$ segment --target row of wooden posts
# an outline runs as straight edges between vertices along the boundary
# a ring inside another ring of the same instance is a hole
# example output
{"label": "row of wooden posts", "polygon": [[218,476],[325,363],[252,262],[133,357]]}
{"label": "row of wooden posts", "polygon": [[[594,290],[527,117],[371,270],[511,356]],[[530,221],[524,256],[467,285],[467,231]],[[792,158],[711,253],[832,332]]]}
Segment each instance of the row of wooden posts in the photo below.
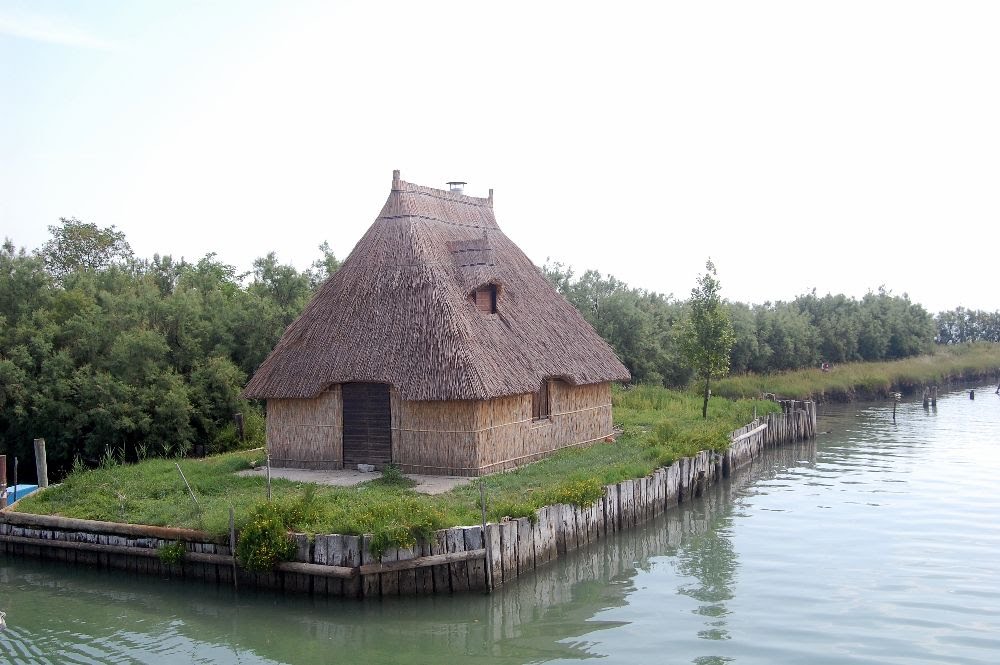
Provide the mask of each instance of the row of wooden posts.
{"label": "row of wooden posts", "polygon": [[[701,495],[706,488],[751,463],[764,449],[814,437],[817,428],[814,402],[784,402],[782,413],[769,414],[732,433],[732,446],[724,453],[705,451],[641,478],[606,486],[602,498],[590,506],[560,504],[543,507],[531,518],[505,519],[497,523],[483,524],[438,530],[430,540],[409,548],[390,548],[378,558],[372,554],[372,536],[293,534],[297,548],[295,560],[279,564],[272,573],[252,573],[237,567],[233,552],[233,537],[217,537],[198,531],[42,516],[6,511],[0,514],[0,544],[6,552],[123,569],[140,573],[167,574],[233,584],[326,595],[364,597],[459,592],[490,589],[505,584],[580,547],[648,521],[679,504]],[[159,556],[165,546],[184,542],[183,564],[169,563]]]}
{"label": "row of wooden posts", "polygon": [[[47,460],[44,438],[34,439],[34,450],[38,481],[38,488],[48,487]],[[0,455],[0,510],[7,507],[9,499],[12,502],[16,500],[16,496],[10,497],[8,493],[7,476],[7,455]],[[13,467],[13,481],[12,485],[16,488],[18,484],[18,462],[15,456]]]}

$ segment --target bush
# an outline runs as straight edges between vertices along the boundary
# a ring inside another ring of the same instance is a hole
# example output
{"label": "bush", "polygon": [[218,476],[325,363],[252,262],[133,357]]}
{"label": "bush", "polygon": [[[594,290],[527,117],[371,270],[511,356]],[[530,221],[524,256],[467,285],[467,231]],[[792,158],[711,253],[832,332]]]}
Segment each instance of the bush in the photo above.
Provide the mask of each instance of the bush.
{"label": "bush", "polygon": [[157,554],[160,560],[165,564],[177,565],[183,562],[187,551],[184,542],[176,541],[159,547]]}
{"label": "bush", "polygon": [[249,518],[240,530],[237,545],[237,558],[248,571],[271,571],[278,562],[291,559],[296,549],[295,544],[285,527],[284,510],[276,503],[261,503],[254,508]]}
{"label": "bush", "polygon": [[388,487],[407,488],[411,488],[418,484],[416,481],[405,476],[397,465],[393,464],[389,464],[382,471],[381,477],[372,482]]}

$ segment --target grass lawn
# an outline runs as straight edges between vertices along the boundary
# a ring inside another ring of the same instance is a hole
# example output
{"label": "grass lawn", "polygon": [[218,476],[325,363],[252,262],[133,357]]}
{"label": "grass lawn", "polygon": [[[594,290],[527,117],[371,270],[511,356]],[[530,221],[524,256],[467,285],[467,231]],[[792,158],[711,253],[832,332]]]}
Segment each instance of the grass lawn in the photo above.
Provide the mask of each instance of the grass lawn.
{"label": "grass lawn", "polygon": [[[754,411],[776,410],[774,403],[712,399],[707,420],[701,418],[701,399],[697,395],[648,386],[614,391],[614,418],[625,432],[613,443],[599,443],[583,448],[565,450],[549,458],[513,471],[484,477],[489,518],[530,516],[537,507],[560,502],[588,504],[600,496],[604,485],[646,475],[654,469],[705,449],[721,450],[728,446],[728,433],[752,420]],[[217,533],[227,532],[229,505],[234,506],[239,524],[265,499],[265,481],[258,477],[238,477],[235,472],[261,463],[263,453],[259,450],[235,452],[203,459],[153,459],[130,465],[107,465],[102,468],[73,472],[59,485],[20,501],[16,509],[24,512],[111,521],[194,528]],[[405,544],[435,529],[481,522],[478,482],[434,497],[415,493],[406,484],[379,479],[349,488],[312,485],[272,478],[273,500],[284,508],[288,528],[314,533],[375,534],[387,543]],[[197,511],[174,464],[178,461],[201,504]]]}

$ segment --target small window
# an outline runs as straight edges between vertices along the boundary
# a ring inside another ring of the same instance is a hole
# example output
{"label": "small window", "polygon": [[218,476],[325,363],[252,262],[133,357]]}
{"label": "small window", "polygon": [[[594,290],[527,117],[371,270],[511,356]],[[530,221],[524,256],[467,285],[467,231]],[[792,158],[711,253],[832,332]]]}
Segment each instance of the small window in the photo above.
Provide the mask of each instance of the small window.
{"label": "small window", "polygon": [[537,420],[549,419],[551,411],[549,381],[543,380],[538,391],[532,394],[532,419]]}
{"label": "small window", "polygon": [[496,304],[497,294],[495,285],[487,285],[478,288],[473,294],[470,294],[470,299],[475,305],[478,310],[484,313],[496,314]]}

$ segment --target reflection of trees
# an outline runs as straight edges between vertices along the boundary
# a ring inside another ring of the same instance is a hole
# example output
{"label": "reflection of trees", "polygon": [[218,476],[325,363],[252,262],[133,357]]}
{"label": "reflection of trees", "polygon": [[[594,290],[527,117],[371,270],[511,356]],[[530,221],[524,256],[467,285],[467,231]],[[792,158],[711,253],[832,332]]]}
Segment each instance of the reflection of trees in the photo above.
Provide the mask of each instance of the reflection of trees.
{"label": "reflection of trees", "polygon": [[[338,598],[312,598],[242,590],[237,596],[228,588],[190,582],[179,584],[143,576],[70,567],[64,564],[14,561],[0,556],[0,586],[11,629],[0,636],[0,657],[19,652],[18,639],[45,653],[85,654],[90,660],[109,660],[122,654],[144,662],[155,647],[165,661],[236,663],[364,662],[369,663],[454,662],[485,655],[493,662],[514,664],[592,658],[590,635],[621,623],[594,620],[602,610],[628,605],[637,569],[649,569],[655,557],[674,557],[680,570],[695,581],[680,591],[701,603],[697,611],[705,617],[704,639],[725,639],[727,606],[739,567],[728,535],[739,498],[750,484],[771,477],[797,460],[811,458],[815,449],[805,445],[780,449],[738,473],[734,481],[707,490],[704,496],[654,521],[579,550],[487,596],[476,594],[358,601]],[[703,665],[724,662],[707,656],[694,662]]]}
{"label": "reflection of trees", "polygon": [[[729,613],[726,603],[733,598],[733,591],[739,566],[731,538],[734,511],[739,510],[739,497],[745,495],[748,487],[773,478],[779,473],[804,459],[815,460],[815,443],[804,443],[777,449],[747,469],[740,471],[732,483],[723,483],[708,490],[700,502],[694,502],[667,516],[668,530],[676,530],[683,534],[675,556],[678,572],[695,580],[678,591],[700,603],[695,612],[705,617],[704,629],[698,632],[698,637],[708,640],[724,640],[730,638],[726,618]],[[695,665],[711,665],[729,660],[721,657],[707,656],[695,660]],[[682,525],[671,529],[669,523],[676,520]]]}
{"label": "reflection of trees", "polygon": [[732,587],[738,567],[730,540],[720,531],[732,522],[727,516],[720,516],[720,520],[705,532],[688,540],[678,553],[678,569],[684,574],[697,580],[696,584],[682,587],[679,592],[702,603],[697,612],[708,619],[707,628],[699,634],[706,639],[729,639],[724,617],[728,614],[725,603],[732,598]]}

